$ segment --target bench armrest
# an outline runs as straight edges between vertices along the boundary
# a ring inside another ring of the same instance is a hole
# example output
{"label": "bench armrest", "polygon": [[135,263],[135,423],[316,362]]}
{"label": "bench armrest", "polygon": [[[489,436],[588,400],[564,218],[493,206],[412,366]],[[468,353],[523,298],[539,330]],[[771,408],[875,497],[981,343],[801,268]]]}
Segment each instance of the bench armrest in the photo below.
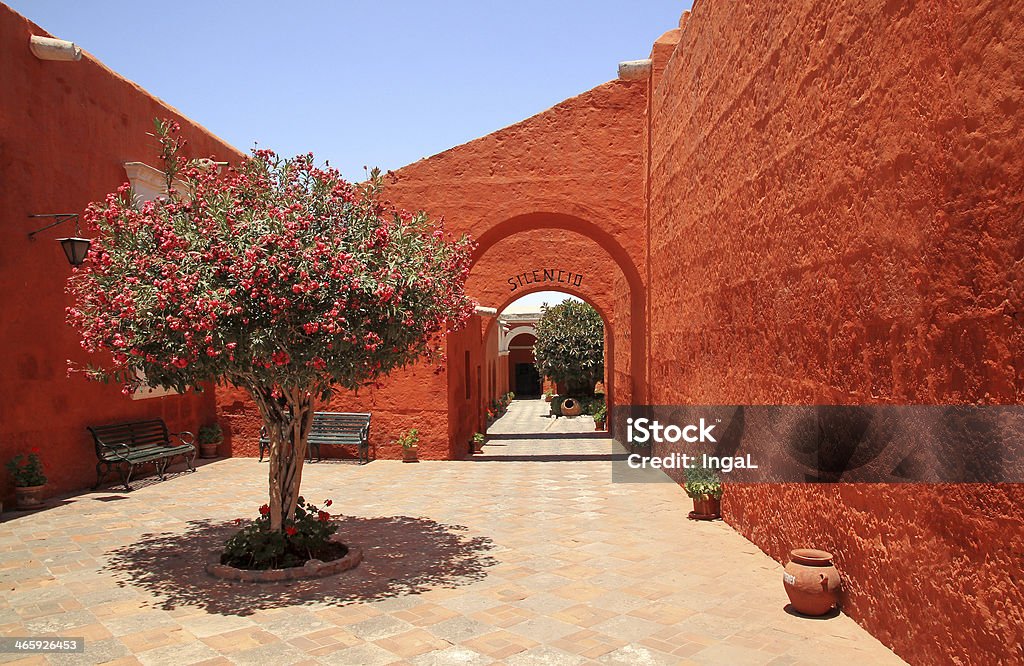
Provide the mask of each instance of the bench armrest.
{"label": "bench armrest", "polygon": [[127,461],[127,456],[131,451],[131,447],[126,444],[121,443],[109,444],[100,441],[96,441],[97,453],[102,452],[101,458],[108,458],[118,460]]}
{"label": "bench armrest", "polygon": [[183,432],[168,433],[175,436],[184,444],[194,446],[195,441],[195,437],[193,433],[189,431],[181,431]]}

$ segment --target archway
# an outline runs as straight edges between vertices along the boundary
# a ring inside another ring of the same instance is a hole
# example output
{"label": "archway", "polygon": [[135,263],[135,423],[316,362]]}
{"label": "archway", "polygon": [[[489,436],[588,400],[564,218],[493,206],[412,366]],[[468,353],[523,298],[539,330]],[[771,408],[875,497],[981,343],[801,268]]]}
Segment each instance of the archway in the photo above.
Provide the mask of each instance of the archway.
{"label": "archway", "polygon": [[[645,390],[643,351],[645,347],[644,315],[645,289],[633,261],[613,237],[599,227],[573,215],[540,213],[515,216],[490,228],[478,240],[466,290],[490,311],[502,312],[518,298],[540,291],[558,291],[581,299],[596,309],[605,324],[605,358],[604,397],[611,411],[621,398],[625,404],[639,398],[638,392]],[[497,358],[499,342],[496,317],[488,314],[481,323],[476,347],[464,334],[456,340],[450,335],[449,364],[450,424],[453,443],[464,442],[486,426],[487,407],[515,386],[514,369],[508,367],[508,357]],[[481,378],[478,392],[469,387],[473,372]]]}
{"label": "archway", "polygon": [[[517,301],[528,295],[544,291],[555,291],[577,298],[593,307],[601,317],[605,327],[604,345],[605,351],[605,398],[610,409],[615,403],[615,382],[611,380],[615,375],[615,325],[608,313],[606,306],[598,302],[589,294],[573,288],[552,289],[544,286],[536,286],[513,296],[508,297],[495,308],[499,315]],[[499,317],[493,317],[487,322],[482,338],[486,341],[496,338]]]}
{"label": "archway", "polygon": [[[608,352],[615,335],[601,304],[586,293],[584,299],[565,290],[531,289],[530,293],[508,298],[498,304],[497,313],[484,327],[485,348],[492,344],[497,354],[497,372],[504,382],[499,384],[499,393],[511,390],[515,396],[505,409],[501,402],[487,414],[487,444],[483,456],[475,455],[473,459],[486,460],[556,461],[568,459],[581,460],[609,454],[608,434],[604,427],[598,428],[594,416],[602,414],[607,403],[604,390],[609,374],[614,372],[614,360]],[[595,343],[605,367],[589,380],[557,381],[538,370],[534,348],[537,338],[534,334],[544,315],[544,309],[570,303],[589,306],[600,320]],[[566,397],[582,411],[563,414],[558,407]]]}
{"label": "archway", "polygon": [[[477,238],[477,247],[474,253],[474,270],[487,256],[489,251],[502,241],[534,230],[546,230],[567,232],[587,238],[601,248],[617,269],[625,283],[628,303],[629,351],[630,365],[630,401],[637,404],[645,404],[647,393],[647,365],[646,351],[647,343],[646,286],[631,256],[608,231],[594,223],[570,214],[547,212],[535,212],[515,216],[493,226]],[[587,293],[573,285],[559,282],[557,288],[587,300]],[[537,284],[532,287],[527,286],[516,295],[521,296],[544,288],[543,284]],[[601,313],[607,323],[613,321],[605,313]]]}

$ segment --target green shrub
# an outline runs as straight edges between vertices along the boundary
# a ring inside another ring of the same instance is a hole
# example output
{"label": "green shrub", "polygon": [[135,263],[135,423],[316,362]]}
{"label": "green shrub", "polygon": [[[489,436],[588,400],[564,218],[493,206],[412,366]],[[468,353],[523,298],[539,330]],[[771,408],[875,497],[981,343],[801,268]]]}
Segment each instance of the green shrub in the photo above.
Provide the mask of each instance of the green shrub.
{"label": "green shrub", "polygon": [[419,438],[418,435],[418,429],[412,428],[404,434],[398,437],[397,442],[403,449],[413,448],[413,447],[417,446]]}
{"label": "green shrub", "polygon": [[223,431],[218,422],[212,425],[201,427],[198,433],[198,440],[200,444],[207,444],[220,443],[223,439]]}
{"label": "green shrub", "polygon": [[604,323],[599,313],[591,306],[583,302],[568,300],[551,307],[543,308],[541,317],[536,326],[536,342],[534,346],[535,364],[540,375],[558,383],[565,383],[571,396],[592,396],[595,384],[604,377]]}
{"label": "green shrub", "polygon": [[685,491],[689,497],[698,499],[705,496],[717,499],[721,499],[723,489],[719,474],[715,469],[707,468],[701,465],[685,469],[685,476],[686,480],[684,486]]}
{"label": "green shrub", "polygon": [[44,485],[47,481],[40,458],[36,452],[32,452],[27,455],[19,454],[13,457],[6,465],[14,481],[15,487],[31,487]]}

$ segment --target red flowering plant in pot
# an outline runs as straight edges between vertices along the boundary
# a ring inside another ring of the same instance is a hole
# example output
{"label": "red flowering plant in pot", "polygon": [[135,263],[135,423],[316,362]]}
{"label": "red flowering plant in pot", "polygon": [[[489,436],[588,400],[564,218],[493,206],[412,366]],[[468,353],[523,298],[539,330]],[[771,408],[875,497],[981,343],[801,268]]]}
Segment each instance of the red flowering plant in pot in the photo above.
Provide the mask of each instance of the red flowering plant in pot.
{"label": "red flowering plant in pot", "polygon": [[29,454],[18,454],[6,463],[6,467],[14,482],[16,494],[16,508],[23,510],[29,510],[42,507],[44,503],[44,495],[47,479],[45,475],[43,465],[37,448],[33,448]]}
{"label": "red flowering plant in pot", "polygon": [[266,531],[283,533],[296,514],[302,469],[316,400],[327,400],[337,388],[357,390],[425,357],[439,358],[446,333],[462,326],[476,305],[463,292],[473,243],[466,237],[456,239],[422,213],[401,212],[382,199],[383,181],[376,169],[365,183],[351,185],[333,168],[315,166],[311,153],[286,160],[267,150],[254,150],[252,156],[222,174],[180,156],[182,145],[173,122],[157,122],[168,195],[137,207],[129,185],[88,208],[83,220],[98,231],[85,263],[68,280],[74,305],[68,309],[68,321],[80,331],[86,351],[107,354],[102,365],[83,368],[91,378],[123,381],[128,393],[141,381],[183,392],[215,381],[247,389],[258,408],[270,440],[269,495]]}

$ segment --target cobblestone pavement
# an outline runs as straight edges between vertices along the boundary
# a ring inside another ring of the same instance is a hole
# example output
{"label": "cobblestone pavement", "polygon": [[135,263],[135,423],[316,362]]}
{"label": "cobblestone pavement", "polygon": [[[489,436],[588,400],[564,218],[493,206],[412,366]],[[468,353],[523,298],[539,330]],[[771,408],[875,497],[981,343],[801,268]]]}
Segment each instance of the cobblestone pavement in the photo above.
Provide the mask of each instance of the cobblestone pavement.
{"label": "cobblestone pavement", "polygon": [[248,585],[211,580],[202,569],[206,556],[234,530],[233,518],[252,516],[265,497],[266,467],[249,458],[218,461],[160,483],[143,483],[131,494],[114,489],[79,495],[34,514],[5,513],[0,533],[0,635],[85,637],[86,654],[29,657],[22,663],[213,664],[647,664],[901,664],[893,654],[844,615],[816,621],[787,614],[780,566],[724,524],[687,521],[689,501],[674,483],[612,484],[608,454],[614,453],[611,440],[595,438],[589,418],[548,420],[540,401],[520,401],[490,431],[496,437],[478,460],[409,464],[380,460],[364,466],[327,461],[304,468],[303,487],[309,500],[333,499],[347,539],[364,547],[366,560],[352,572],[315,582]]}

